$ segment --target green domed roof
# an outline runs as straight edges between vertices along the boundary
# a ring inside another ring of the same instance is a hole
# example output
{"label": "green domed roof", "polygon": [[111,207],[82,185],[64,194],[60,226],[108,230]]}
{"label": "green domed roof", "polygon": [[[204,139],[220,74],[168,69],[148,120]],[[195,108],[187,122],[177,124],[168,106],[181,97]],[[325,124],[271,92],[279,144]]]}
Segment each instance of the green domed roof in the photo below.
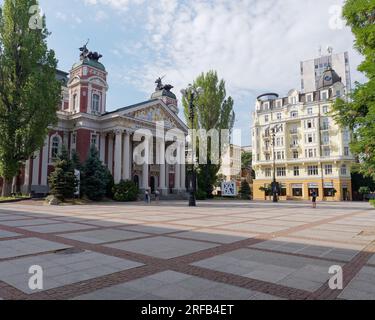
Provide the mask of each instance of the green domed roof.
{"label": "green domed roof", "polygon": [[101,63],[97,61],[90,59],[86,58],[78,62],[73,65],[73,69],[74,69],[80,66],[85,65],[89,66],[94,67],[103,71],[106,71],[104,65]]}

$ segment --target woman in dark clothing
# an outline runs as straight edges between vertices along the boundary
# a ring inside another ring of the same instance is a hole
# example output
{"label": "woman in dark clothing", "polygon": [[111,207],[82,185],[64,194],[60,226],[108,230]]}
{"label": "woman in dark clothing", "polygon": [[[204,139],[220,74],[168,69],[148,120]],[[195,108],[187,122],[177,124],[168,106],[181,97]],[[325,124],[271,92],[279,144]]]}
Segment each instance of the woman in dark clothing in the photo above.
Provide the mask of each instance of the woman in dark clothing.
{"label": "woman in dark clothing", "polygon": [[314,190],[311,195],[312,197],[313,208],[317,208],[316,207],[317,194],[315,190]]}

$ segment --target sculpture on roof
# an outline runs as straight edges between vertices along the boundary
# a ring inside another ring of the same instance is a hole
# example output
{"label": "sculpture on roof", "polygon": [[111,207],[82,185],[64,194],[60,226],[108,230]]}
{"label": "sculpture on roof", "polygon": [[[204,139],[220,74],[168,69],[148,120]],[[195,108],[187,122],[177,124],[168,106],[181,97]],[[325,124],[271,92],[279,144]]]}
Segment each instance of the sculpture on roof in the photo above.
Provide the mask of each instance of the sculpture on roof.
{"label": "sculpture on roof", "polygon": [[160,77],[154,82],[158,85],[157,86],[155,90],[156,91],[160,91],[165,90],[169,92],[174,88],[173,86],[169,84],[167,85],[163,85],[162,80],[165,76],[161,77]]}
{"label": "sculpture on roof", "polygon": [[89,42],[89,38],[88,40],[85,45],[84,45],[80,48],[79,49],[81,52],[80,56],[80,60],[84,60],[87,59],[92,60],[98,62],[100,58],[104,57],[103,56],[97,52],[93,52],[88,50],[87,46]]}

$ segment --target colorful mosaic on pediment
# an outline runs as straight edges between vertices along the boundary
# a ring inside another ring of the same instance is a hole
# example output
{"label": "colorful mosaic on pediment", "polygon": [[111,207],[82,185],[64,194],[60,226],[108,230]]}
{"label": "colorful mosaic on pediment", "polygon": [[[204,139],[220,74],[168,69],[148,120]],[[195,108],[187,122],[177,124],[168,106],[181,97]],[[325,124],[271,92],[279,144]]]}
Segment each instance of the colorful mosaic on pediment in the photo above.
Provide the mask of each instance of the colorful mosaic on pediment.
{"label": "colorful mosaic on pediment", "polygon": [[136,112],[134,112],[133,116],[138,119],[143,120],[149,121],[151,122],[164,121],[165,125],[171,127],[175,127],[176,125],[176,121],[168,114],[159,107],[151,107],[149,108],[143,109]]}

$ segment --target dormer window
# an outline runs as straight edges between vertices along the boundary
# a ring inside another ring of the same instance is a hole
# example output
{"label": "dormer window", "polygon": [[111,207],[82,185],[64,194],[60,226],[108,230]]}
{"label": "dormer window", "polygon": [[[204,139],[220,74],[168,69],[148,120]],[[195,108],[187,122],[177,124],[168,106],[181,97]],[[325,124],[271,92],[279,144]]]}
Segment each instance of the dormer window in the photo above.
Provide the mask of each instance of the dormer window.
{"label": "dormer window", "polygon": [[308,94],[306,97],[307,102],[312,102],[313,100],[313,95],[312,94]]}
{"label": "dormer window", "polygon": [[92,112],[95,113],[99,112],[100,110],[100,96],[97,94],[93,94],[92,99]]}

